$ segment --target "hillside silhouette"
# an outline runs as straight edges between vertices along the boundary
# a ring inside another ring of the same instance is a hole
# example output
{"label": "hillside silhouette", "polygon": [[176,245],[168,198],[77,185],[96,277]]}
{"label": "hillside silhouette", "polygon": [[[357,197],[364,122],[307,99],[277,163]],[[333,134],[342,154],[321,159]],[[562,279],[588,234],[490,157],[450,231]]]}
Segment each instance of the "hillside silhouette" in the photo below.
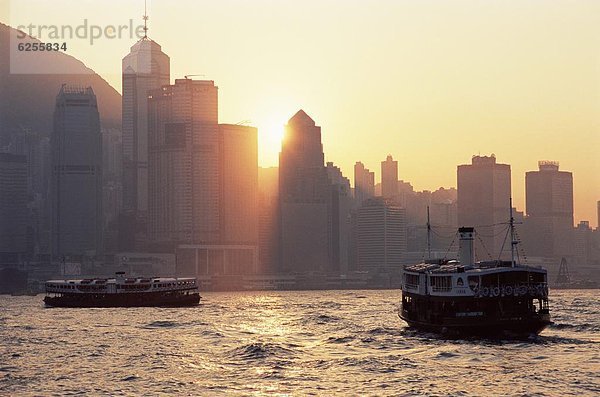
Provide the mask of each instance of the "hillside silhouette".
{"label": "hillside silhouette", "polygon": [[10,38],[11,32],[18,32],[9,26],[0,23],[0,145],[5,142],[14,133],[27,129],[41,136],[48,136],[52,129],[54,105],[56,96],[62,84],[86,86],[91,86],[97,96],[102,126],[107,127],[121,127],[121,95],[103,79],[82,62],[62,51],[40,53],[35,59],[43,62],[46,70],[60,71],[61,74],[10,74]]}

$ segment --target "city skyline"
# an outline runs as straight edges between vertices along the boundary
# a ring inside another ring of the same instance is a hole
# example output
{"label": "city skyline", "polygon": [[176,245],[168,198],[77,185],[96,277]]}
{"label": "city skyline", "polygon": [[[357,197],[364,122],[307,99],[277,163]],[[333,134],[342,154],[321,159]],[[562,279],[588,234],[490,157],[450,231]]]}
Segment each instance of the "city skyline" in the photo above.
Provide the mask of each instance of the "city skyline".
{"label": "city skyline", "polygon": [[587,395],[600,390],[596,348],[600,337],[600,15],[600,1],[478,0],[311,0],[129,1],[0,0],[0,341],[0,395],[232,395]]}
{"label": "city skyline", "polygon": [[[511,165],[514,203],[519,210],[525,210],[525,172],[535,170],[539,160],[560,161],[561,168],[574,173],[575,221],[586,220],[597,227],[596,203],[600,194],[600,163],[595,158],[595,149],[600,147],[600,136],[597,132],[600,116],[598,70],[590,56],[599,48],[600,4],[578,3],[568,7],[563,1],[541,8],[515,2],[484,6],[468,1],[462,9],[446,5],[382,2],[372,11],[377,16],[359,24],[365,5],[353,3],[338,20],[327,17],[337,10],[334,3],[308,3],[289,16],[286,6],[260,2],[253,5],[231,2],[199,6],[192,2],[183,3],[191,15],[198,12],[201,23],[185,24],[186,17],[161,0],[150,3],[150,38],[157,40],[172,59],[172,77],[198,73],[218,82],[223,91],[219,123],[235,123],[247,120],[258,129],[259,166],[276,166],[285,121],[299,109],[304,109],[323,126],[323,143],[326,161],[333,161],[352,180],[352,169],[357,160],[376,173],[376,181],[380,181],[379,163],[389,153],[399,162],[399,178],[412,183],[418,191],[457,186],[454,166],[468,162],[472,155],[495,153],[500,161]],[[69,51],[92,68],[115,73],[99,73],[120,92],[119,58],[128,52],[133,40],[112,41],[109,55],[99,56],[99,47]],[[126,3],[123,14],[140,21],[140,2]],[[1,19],[15,26],[19,13],[14,8]],[[75,8],[65,16],[60,17],[75,24],[80,16]],[[31,19],[46,17],[43,5],[30,14]],[[304,20],[314,19],[314,30],[304,29]],[[252,26],[262,25],[261,29],[250,29],[246,15],[253,15]],[[98,10],[97,19],[108,18],[109,10]],[[307,60],[298,60],[297,53],[313,54]],[[377,135],[378,139],[365,144],[364,136]],[[389,63],[370,62],[385,57]],[[269,18],[260,12],[269,6]],[[353,27],[364,26],[360,35]],[[308,35],[306,40],[299,40],[300,33]],[[514,19],[516,9],[523,18]],[[193,43],[198,51],[188,50]],[[324,31],[323,40],[315,40]],[[280,38],[271,37],[274,30]],[[438,61],[445,67],[434,67]]]}

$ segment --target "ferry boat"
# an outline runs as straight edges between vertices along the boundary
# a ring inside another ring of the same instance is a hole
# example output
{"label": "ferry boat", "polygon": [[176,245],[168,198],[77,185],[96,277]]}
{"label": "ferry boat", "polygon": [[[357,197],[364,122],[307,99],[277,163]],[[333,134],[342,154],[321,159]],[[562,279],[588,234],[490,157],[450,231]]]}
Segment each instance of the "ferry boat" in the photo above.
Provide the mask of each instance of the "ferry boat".
{"label": "ferry boat", "polygon": [[181,307],[198,305],[200,300],[197,282],[196,278],[158,278],[126,277],[124,272],[117,272],[114,278],[101,278],[74,280],[50,280],[45,283],[46,295],[44,299],[46,306],[55,307]]}
{"label": "ferry boat", "polygon": [[460,227],[459,232],[459,260],[429,260],[419,264],[409,265],[404,268],[401,305],[399,309],[399,316],[411,327],[451,335],[465,335],[527,337],[532,334],[538,334],[551,323],[549,310],[547,272],[544,268],[517,264],[515,260],[515,237],[511,212],[511,261],[492,261],[474,262],[473,241],[475,231],[473,227]]}

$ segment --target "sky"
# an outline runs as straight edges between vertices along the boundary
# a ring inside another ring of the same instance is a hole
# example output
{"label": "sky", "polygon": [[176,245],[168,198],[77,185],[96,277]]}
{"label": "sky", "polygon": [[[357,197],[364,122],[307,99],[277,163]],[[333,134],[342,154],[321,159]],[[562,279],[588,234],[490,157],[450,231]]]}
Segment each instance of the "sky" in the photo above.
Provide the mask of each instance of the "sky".
{"label": "sky", "polygon": [[[222,0],[218,1],[154,0],[148,3],[149,34],[171,58],[171,80],[188,75],[201,75],[194,78],[214,80],[219,89],[220,122],[232,123],[245,122],[259,128],[259,165],[276,167],[284,123],[299,109],[304,109],[321,127],[326,161],[333,161],[352,181],[354,162],[361,161],[380,178],[380,163],[390,153],[399,163],[399,177],[421,191],[456,186],[456,165],[470,163],[472,155],[496,155],[498,162],[511,164],[514,202],[519,211],[525,209],[525,172],[536,170],[538,160],[559,160],[561,169],[574,173],[575,221],[589,220],[592,226],[597,226],[596,202],[600,199],[600,1],[464,0],[377,0],[373,1],[335,0]],[[80,25],[86,17],[91,24],[141,23],[144,1],[40,0],[1,0],[0,20],[15,26],[20,23]],[[100,39],[91,46],[87,39],[70,39],[68,53],[83,61],[121,91],[121,59],[136,40],[127,37],[115,40]]]}

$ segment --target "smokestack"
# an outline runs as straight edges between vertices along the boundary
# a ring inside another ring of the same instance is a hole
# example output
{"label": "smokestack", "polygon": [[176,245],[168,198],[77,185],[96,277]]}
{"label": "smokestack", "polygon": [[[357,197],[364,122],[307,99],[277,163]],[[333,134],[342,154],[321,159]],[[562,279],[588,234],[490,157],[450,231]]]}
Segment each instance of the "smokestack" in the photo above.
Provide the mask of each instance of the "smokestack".
{"label": "smokestack", "polygon": [[459,261],[462,266],[469,266],[474,264],[474,252],[473,247],[474,227],[460,227],[459,230],[460,239],[459,242]]}

